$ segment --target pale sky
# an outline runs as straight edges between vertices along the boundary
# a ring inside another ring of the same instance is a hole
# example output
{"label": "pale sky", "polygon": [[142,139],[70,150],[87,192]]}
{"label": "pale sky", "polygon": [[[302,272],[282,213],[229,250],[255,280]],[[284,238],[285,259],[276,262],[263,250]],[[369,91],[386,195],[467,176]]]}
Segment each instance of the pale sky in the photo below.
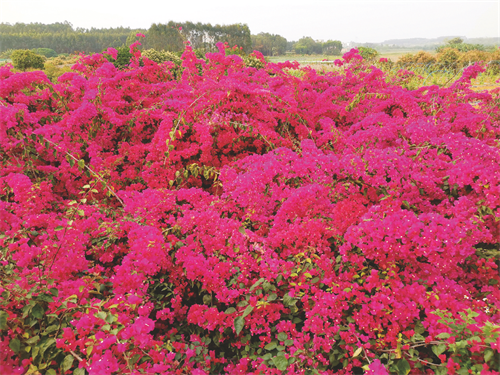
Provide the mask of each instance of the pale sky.
{"label": "pale sky", "polygon": [[0,0],[0,23],[33,22],[48,23],[69,21],[76,27],[117,27],[148,28],[153,23],[165,23],[171,20],[178,22],[190,21],[217,24],[246,23],[253,34],[268,32],[281,35],[290,40],[296,40],[304,36],[310,36],[316,39],[336,39],[346,42],[381,42],[388,39],[411,38],[415,37],[430,38],[455,35],[469,37],[500,37],[500,0],[471,0],[463,1],[441,0],[422,0],[418,1],[402,0],[275,0],[230,1],[226,0],[162,0],[119,0]]}

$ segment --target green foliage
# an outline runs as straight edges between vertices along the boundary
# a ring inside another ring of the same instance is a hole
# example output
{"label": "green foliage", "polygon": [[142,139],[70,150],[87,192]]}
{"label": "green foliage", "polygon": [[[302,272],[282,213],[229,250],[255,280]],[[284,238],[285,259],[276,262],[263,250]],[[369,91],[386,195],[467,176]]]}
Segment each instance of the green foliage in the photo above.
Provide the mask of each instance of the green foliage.
{"label": "green foliage", "polygon": [[32,51],[40,55],[44,56],[48,58],[53,57],[57,57],[57,53],[53,49],[47,48],[36,48],[32,50]]}
{"label": "green foliage", "polygon": [[360,54],[365,60],[370,61],[374,61],[378,55],[378,51],[372,48],[368,47],[358,47],[358,50]]}
{"label": "green foliage", "polygon": [[73,53],[76,51],[95,52],[99,52],[110,47],[116,48],[126,43],[128,35],[134,35],[138,32],[146,32],[146,29],[135,29],[119,27],[115,28],[91,29],[75,28],[68,22],[62,23],[46,24],[38,23],[18,23],[14,24],[0,23],[0,51],[12,49],[36,49],[41,46],[55,51],[58,53]]}
{"label": "green foliage", "polygon": [[322,45],[320,42],[316,42],[315,40],[310,37],[303,37],[295,44],[294,48],[296,53],[299,54],[321,54],[322,52]]}
{"label": "green foliage", "polygon": [[181,58],[176,54],[172,52],[168,51],[162,50],[159,51],[151,48],[146,50],[142,52],[142,56],[147,58],[157,63],[162,63],[166,61],[170,61],[174,63],[178,66],[180,66],[182,62]]}
{"label": "green foliage", "polygon": [[457,64],[460,59],[460,55],[459,51],[453,48],[446,48],[442,50],[441,50],[439,54],[438,55],[438,60],[440,64],[447,68],[457,67]]}
{"label": "green foliage", "polygon": [[252,54],[253,55],[246,56],[244,57],[244,61],[246,65],[246,66],[251,67],[258,69],[260,69],[264,68],[265,64],[265,63],[256,57]]}
{"label": "green foliage", "polygon": [[44,68],[45,73],[50,80],[55,83],[60,76],[67,72],[71,72],[71,68],[68,66],[59,66],[55,64],[46,62],[48,63],[45,63]]}
{"label": "green foliage", "polygon": [[9,59],[11,58],[11,54],[15,51],[13,49],[9,49],[0,53],[0,59]]}
{"label": "green foliage", "polygon": [[271,56],[284,55],[286,51],[287,47],[287,42],[286,38],[276,34],[263,33],[259,33],[259,34],[251,36],[252,40],[252,49],[261,52],[265,56]]}
{"label": "green foliage", "polygon": [[322,53],[325,55],[341,55],[342,48],[342,44],[340,41],[336,40],[327,40],[329,41],[323,43],[322,46]]}
{"label": "green foliage", "polygon": [[121,47],[116,48],[117,52],[118,52],[116,60],[107,54],[104,55],[108,61],[112,62],[118,69],[123,69],[129,65],[130,63],[130,59],[132,58],[132,54],[130,52],[129,47],[125,46],[121,46]]}
{"label": "green foliage", "polygon": [[464,42],[462,38],[458,37],[456,37],[452,39],[447,42],[447,44],[452,45],[456,44],[460,44]]}
{"label": "green foliage", "polygon": [[24,71],[31,68],[36,69],[44,69],[44,58],[37,54],[32,51],[26,50],[17,50],[12,52],[11,57],[14,68]]}
{"label": "green foliage", "polygon": [[[440,322],[448,326],[451,334],[445,333],[438,334],[438,338],[447,340],[437,347],[433,346],[433,352],[437,355],[443,353],[447,353],[455,363],[459,364],[461,369],[465,373],[480,374],[484,367],[483,364],[487,364],[492,369],[499,368],[500,364],[500,358],[494,355],[494,351],[490,345],[499,341],[500,335],[500,325],[489,322],[480,325],[475,319],[479,314],[469,309],[466,313],[460,312],[458,318],[453,317],[451,313],[446,311],[438,311],[434,313],[441,318]],[[449,341],[450,336],[455,339]]]}
{"label": "green foliage", "polygon": [[436,63],[436,57],[429,53],[424,51],[420,51],[415,54],[408,53],[400,57],[397,62],[398,66],[405,66],[413,64],[425,65],[429,64]]}
{"label": "green foliage", "polygon": [[216,43],[220,42],[226,42],[231,46],[236,45],[243,48],[246,53],[250,52],[252,45],[251,35],[249,27],[245,24],[216,25],[188,22],[178,23],[171,21],[166,24],[152,24],[147,32],[147,36],[144,42],[145,48],[150,48],[175,52],[179,52],[184,50],[184,42],[189,41],[194,50],[217,51]]}
{"label": "green foliage", "polygon": [[436,48],[436,52],[441,53],[439,52],[443,52],[445,49],[452,48],[458,50],[459,52],[478,51],[485,51],[486,49],[485,45],[480,44],[476,44],[464,43],[463,39],[462,39],[458,37],[452,39],[448,41],[446,45],[440,46]]}

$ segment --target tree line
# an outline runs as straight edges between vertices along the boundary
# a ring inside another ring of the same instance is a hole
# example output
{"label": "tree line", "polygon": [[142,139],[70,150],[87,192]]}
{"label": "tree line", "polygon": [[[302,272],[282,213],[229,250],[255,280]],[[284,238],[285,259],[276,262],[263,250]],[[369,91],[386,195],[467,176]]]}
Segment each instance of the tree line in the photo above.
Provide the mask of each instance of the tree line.
{"label": "tree line", "polygon": [[46,48],[54,50],[59,54],[66,53],[82,52],[89,53],[100,52],[109,47],[115,48],[130,44],[137,39],[136,34],[141,33],[145,34],[146,38],[141,40],[142,48],[178,52],[183,50],[186,40],[190,42],[193,48],[209,52],[217,50],[216,43],[221,42],[226,42],[231,46],[238,45],[246,54],[258,49],[264,56],[283,55],[287,53],[310,54],[340,55],[342,47],[341,41],[329,40],[325,42],[317,41],[310,37],[304,37],[296,41],[289,41],[281,35],[267,33],[251,34],[249,27],[245,24],[213,25],[209,23],[199,23],[187,22],[177,23],[173,21],[164,24],[158,23],[152,24],[149,29],[135,29],[123,27],[113,28],[76,28],[68,21],[50,24],[34,23],[18,23],[14,24],[0,23],[0,52],[18,49],[35,49]]}

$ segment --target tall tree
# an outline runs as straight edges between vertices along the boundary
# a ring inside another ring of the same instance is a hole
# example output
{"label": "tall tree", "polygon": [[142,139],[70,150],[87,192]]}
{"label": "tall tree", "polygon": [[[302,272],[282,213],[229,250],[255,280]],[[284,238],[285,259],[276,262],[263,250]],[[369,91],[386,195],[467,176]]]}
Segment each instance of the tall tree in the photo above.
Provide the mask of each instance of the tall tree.
{"label": "tall tree", "polygon": [[256,35],[252,35],[252,48],[261,52],[264,56],[284,55],[287,49],[287,42],[286,38],[276,34],[264,33],[260,33]]}
{"label": "tall tree", "polygon": [[342,44],[340,41],[336,40],[327,40],[329,41],[323,43],[322,46],[322,53],[326,55],[340,55],[342,50]]}

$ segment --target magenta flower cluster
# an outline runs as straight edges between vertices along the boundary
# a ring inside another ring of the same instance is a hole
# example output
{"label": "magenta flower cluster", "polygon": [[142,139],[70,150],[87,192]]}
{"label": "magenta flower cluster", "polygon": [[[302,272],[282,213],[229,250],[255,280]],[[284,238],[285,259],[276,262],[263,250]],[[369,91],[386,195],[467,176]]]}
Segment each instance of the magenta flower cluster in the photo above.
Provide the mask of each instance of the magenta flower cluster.
{"label": "magenta flower cluster", "polygon": [[[41,72],[14,73],[9,66],[0,68],[0,257],[4,271],[0,271],[0,373],[73,373],[108,374],[311,373],[332,374],[408,372],[434,373],[435,369],[456,373],[466,364],[481,364],[483,374],[498,374],[492,366],[500,347],[499,329],[485,330],[500,319],[500,297],[498,263],[500,228],[500,98],[498,92],[473,92],[469,81],[483,70],[475,64],[447,88],[431,86],[412,91],[404,88],[404,74],[393,79],[367,63],[353,50],[336,62],[337,70],[322,74],[294,63],[266,63],[259,53],[252,55],[264,68],[249,67],[243,58],[220,51],[199,59],[187,45],[180,68],[169,62],[158,64],[142,57],[135,47],[131,64],[120,71],[101,54],[86,56],[54,84]],[[470,357],[464,362],[448,348],[465,339],[441,319],[444,313],[471,331]],[[116,49],[104,53],[116,57]],[[473,324],[465,317],[473,313]]]}

